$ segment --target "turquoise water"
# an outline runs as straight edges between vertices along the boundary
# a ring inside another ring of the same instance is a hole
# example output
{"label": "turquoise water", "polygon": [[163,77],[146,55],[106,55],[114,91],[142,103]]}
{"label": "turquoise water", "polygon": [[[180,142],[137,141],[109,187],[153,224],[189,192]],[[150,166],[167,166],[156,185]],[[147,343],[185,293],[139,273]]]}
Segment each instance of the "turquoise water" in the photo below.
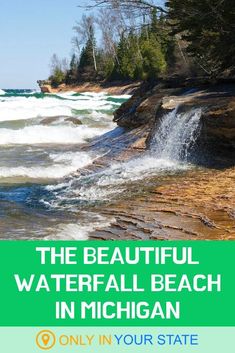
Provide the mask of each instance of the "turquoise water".
{"label": "turquoise water", "polygon": [[[100,222],[104,223],[107,221],[86,206],[91,203],[88,197],[78,197],[74,195],[63,193],[63,184],[67,186],[77,180],[76,174],[79,169],[84,169],[109,148],[99,151],[88,151],[84,146],[88,142],[112,131],[115,127],[112,121],[112,113],[129,96],[109,96],[103,93],[97,94],[88,93],[78,94],[73,92],[54,94],[45,94],[27,89],[17,90],[0,90],[0,239],[39,239],[43,238],[52,239],[85,239],[90,230]],[[83,185],[85,189],[88,181],[84,178]]]}

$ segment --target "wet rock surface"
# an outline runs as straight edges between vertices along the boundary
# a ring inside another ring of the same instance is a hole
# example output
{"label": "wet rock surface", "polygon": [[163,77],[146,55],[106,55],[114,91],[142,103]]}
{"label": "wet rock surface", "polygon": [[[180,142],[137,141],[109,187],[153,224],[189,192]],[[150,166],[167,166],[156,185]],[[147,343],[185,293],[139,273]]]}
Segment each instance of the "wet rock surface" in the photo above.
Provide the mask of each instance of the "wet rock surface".
{"label": "wet rock surface", "polygon": [[182,96],[175,96],[165,97],[163,100],[162,107],[164,110],[173,109],[177,106],[183,111],[199,107],[202,107],[201,128],[201,132],[199,138],[199,142],[209,153],[211,157],[222,156],[226,159],[230,160],[230,162],[233,166],[235,151],[235,86],[231,85],[225,86],[216,86],[209,89],[199,90],[193,93]]}
{"label": "wet rock surface", "polygon": [[[116,201],[105,203],[96,207],[97,212],[106,217],[110,217],[110,225],[104,228],[97,229],[89,236],[93,239],[111,240],[124,239],[146,240],[151,239],[161,240],[188,239],[196,240],[209,239],[223,240],[235,239],[235,96],[235,85],[216,85],[212,87],[198,87],[193,89],[189,88],[165,87],[158,85],[146,93],[139,91],[127,102],[120,107],[115,114],[115,120],[119,126],[123,127],[125,132],[111,140],[107,139],[105,143],[110,144],[110,153],[94,163],[93,168],[103,168],[109,164],[111,159],[123,161],[143,153],[145,149],[150,147],[153,135],[163,116],[178,107],[179,111],[184,112],[198,108],[202,109],[200,133],[198,137],[198,154],[202,155],[203,159],[197,158],[196,163],[204,167],[196,167],[184,172],[154,178],[146,178],[131,185],[127,192],[123,192]],[[97,148],[97,142],[92,146]]]}
{"label": "wet rock surface", "polygon": [[165,179],[160,186],[157,186],[153,180],[151,185],[143,191],[142,195],[126,199],[103,208],[99,208],[99,212],[106,216],[115,217],[110,226],[103,229],[98,229],[90,235],[92,238],[105,240],[112,239],[159,240],[201,240],[205,239],[216,240],[224,240],[235,239],[235,168],[224,171],[207,170],[198,170],[193,172],[189,172],[184,175]]}
{"label": "wet rock surface", "polygon": [[136,92],[130,100],[125,103],[115,112],[114,119],[119,126],[134,128],[148,124],[152,127],[147,142],[151,142],[152,136],[162,117],[169,112],[177,107],[179,111],[186,112],[192,109],[202,108],[201,127],[201,132],[198,138],[198,144],[201,150],[200,154],[204,156],[203,164],[211,162],[213,166],[220,163],[227,165],[231,166],[234,164],[235,146],[235,84],[219,85],[210,86],[206,85],[193,87],[170,87],[172,86],[161,83],[146,91],[146,86]]}

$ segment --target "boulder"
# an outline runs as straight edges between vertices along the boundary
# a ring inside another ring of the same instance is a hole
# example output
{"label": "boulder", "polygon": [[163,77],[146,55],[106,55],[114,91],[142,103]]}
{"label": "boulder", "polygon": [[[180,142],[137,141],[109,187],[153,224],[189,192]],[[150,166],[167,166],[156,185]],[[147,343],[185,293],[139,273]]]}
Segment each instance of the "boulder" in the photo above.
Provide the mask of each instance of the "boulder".
{"label": "boulder", "polygon": [[71,122],[75,125],[82,125],[82,123],[80,119],[73,117],[69,117],[64,120],[67,122]]}

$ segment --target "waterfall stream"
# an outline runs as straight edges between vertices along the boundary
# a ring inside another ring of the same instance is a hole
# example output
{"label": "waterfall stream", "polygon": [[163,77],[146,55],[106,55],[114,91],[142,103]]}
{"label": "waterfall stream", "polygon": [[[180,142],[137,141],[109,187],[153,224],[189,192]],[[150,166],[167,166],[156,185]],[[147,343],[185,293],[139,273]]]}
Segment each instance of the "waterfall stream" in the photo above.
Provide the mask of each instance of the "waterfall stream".
{"label": "waterfall stream", "polygon": [[[151,189],[166,182],[170,178],[176,178],[190,168],[190,159],[200,128],[201,110],[192,110],[184,114],[177,109],[163,116],[156,128],[149,150],[138,153],[132,146],[128,133],[122,130],[116,136],[113,129],[111,112],[120,105],[122,97],[116,97],[98,94],[83,94],[43,95],[32,92],[8,93],[1,95],[2,120],[0,128],[1,138],[1,153],[0,178],[2,182],[0,189],[0,201],[4,222],[0,223],[0,230],[4,237],[35,239],[45,237],[49,239],[87,239],[89,233],[98,227],[109,225],[114,219],[106,216],[106,209],[109,202],[115,204],[128,199],[133,200],[139,195],[143,195]],[[105,140],[94,148],[85,142],[95,136],[100,141]],[[118,153],[113,155],[108,153],[113,147],[114,139]],[[78,118],[80,123],[74,124]],[[127,159],[128,151],[131,157]]]}
{"label": "waterfall stream", "polygon": [[87,175],[72,179],[66,184],[51,186],[46,189],[54,194],[53,201],[53,207],[70,207],[71,202],[91,203],[98,201],[107,201],[111,199],[115,199],[117,195],[134,188],[136,183],[140,182],[142,184],[147,182],[147,178],[157,177],[158,178],[182,171],[189,168],[188,160],[192,151],[200,129],[200,124],[201,110],[199,109],[184,113],[179,112],[177,109],[165,115],[157,128],[149,150],[136,157],[123,162],[114,162],[100,171],[96,171]]}
{"label": "waterfall stream", "polygon": [[156,158],[159,158],[165,160],[183,161],[187,161],[194,146],[197,138],[200,131],[200,125],[201,109],[195,109],[188,112],[182,113],[178,112],[178,107],[163,117],[156,131],[153,139],[151,145],[151,151],[155,154]]}

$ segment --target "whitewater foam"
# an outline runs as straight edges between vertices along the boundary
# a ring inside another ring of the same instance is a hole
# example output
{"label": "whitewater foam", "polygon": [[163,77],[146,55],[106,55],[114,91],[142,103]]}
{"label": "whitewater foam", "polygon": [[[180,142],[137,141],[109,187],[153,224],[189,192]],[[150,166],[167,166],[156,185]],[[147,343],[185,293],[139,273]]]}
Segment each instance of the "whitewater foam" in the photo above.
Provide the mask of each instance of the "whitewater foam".
{"label": "whitewater foam", "polygon": [[[186,163],[197,138],[200,126],[201,109],[199,109],[184,113],[179,113],[176,108],[174,111],[164,116],[158,127],[149,152],[143,154],[139,157],[131,159],[125,162],[118,163],[114,163],[103,170],[86,176],[82,176],[76,180],[70,181],[67,185],[63,184],[60,191],[58,184],[54,190],[54,194],[53,207],[59,207],[63,204],[65,199],[87,201],[99,201],[110,200],[113,196],[128,190],[130,183],[140,180],[156,176],[178,172],[190,168],[190,164]],[[53,191],[52,186],[49,191]]]}
{"label": "whitewater foam", "polygon": [[32,179],[60,179],[90,164],[94,161],[95,157],[88,154],[84,152],[69,152],[61,154],[49,154],[52,164],[51,166],[43,166],[22,167],[24,166],[16,167],[0,167],[0,178],[13,178],[20,177]]}
{"label": "whitewater foam", "polygon": [[40,144],[77,144],[85,142],[89,139],[106,132],[109,131],[109,128],[90,128],[84,125],[80,125],[75,127],[59,125],[55,126],[48,126],[35,125],[29,126],[17,130],[1,128],[0,131],[0,145],[14,145],[21,144],[25,145]]}
{"label": "whitewater foam", "polygon": [[57,228],[51,235],[46,237],[45,239],[48,240],[78,240],[82,241],[90,239],[89,238],[89,234],[94,231],[98,228],[102,228],[107,227],[115,220],[112,218],[107,218],[98,214],[91,213],[86,212],[85,217],[90,220],[89,224],[75,223],[63,224],[59,224]]}
{"label": "whitewater foam", "polygon": [[41,99],[34,97],[22,97],[21,96],[4,98],[4,94],[0,100],[0,121],[23,120],[41,117],[66,116],[73,116],[85,111],[93,112],[94,111],[109,111],[113,110],[117,103],[108,101],[104,98],[94,100],[92,97],[89,99],[81,99],[79,96],[75,99],[57,99],[54,95],[48,96],[48,95]]}
{"label": "whitewater foam", "polygon": [[200,124],[199,124],[202,112],[202,109],[193,109],[187,112],[183,113],[178,113],[178,106],[176,109],[164,116],[160,124],[155,133],[155,135],[151,145],[151,151],[155,154],[157,158],[165,159],[173,161],[187,161],[194,146],[198,136],[200,129]]}
{"label": "whitewater foam", "polygon": [[[107,153],[108,145],[108,135],[102,136],[114,127],[112,120],[112,111],[121,104],[121,97],[109,96],[105,93],[93,94],[88,93],[82,94],[71,92],[52,94],[35,93],[31,90],[9,90],[5,92],[0,90],[0,138],[1,156],[0,165],[1,195],[2,205],[7,208],[4,214],[5,225],[2,235],[8,237],[9,228],[15,237],[30,238],[41,238],[45,236],[49,239],[68,239],[83,240],[88,239],[90,233],[101,226],[109,225],[109,220],[102,219],[95,216],[83,214],[81,196],[78,195],[79,186],[72,185],[77,180],[81,180],[82,186],[86,190],[86,180],[81,177],[85,172],[86,167],[103,154]],[[107,143],[89,153],[80,145],[92,138],[98,136],[107,139]],[[13,221],[11,217],[15,214],[15,208],[19,216]],[[105,187],[98,186],[99,190],[105,194]],[[88,190],[92,191],[92,185],[88,183]],[[67,119],[67,117],[73,117],[78,119]],[[92,181],[95,189],[95,182]],[[81,126],[77,123],[81,121]]]}
{"label": "whitewater foam", "polygon": [[125,94],[127,95],[124,94],[122,95],[111,95],[107,98],[118,99],[122,99],[127,100],[131,98],[131,95]]}
{"label": "whitewater foam", "polygon": [[143,175],[145,179],[158,175],[158,176],[185,170],[190,166],[180,163],[163,159],[156,159],[151,153],[147,153],[142,156],[122,163],[114,163],[100,172],[97,172],[61,183],[54,185],[50,185],[46,186],[46,190],[52,192],[54,196],[49,202],[41,199],[42,203],[47,202],[47,206],[54,208],[71,208],[71,203],[80,201],[87,202],[107,201],[123,193],[126,193],[129,188],[130,183],[133,183],[143,179]]}

